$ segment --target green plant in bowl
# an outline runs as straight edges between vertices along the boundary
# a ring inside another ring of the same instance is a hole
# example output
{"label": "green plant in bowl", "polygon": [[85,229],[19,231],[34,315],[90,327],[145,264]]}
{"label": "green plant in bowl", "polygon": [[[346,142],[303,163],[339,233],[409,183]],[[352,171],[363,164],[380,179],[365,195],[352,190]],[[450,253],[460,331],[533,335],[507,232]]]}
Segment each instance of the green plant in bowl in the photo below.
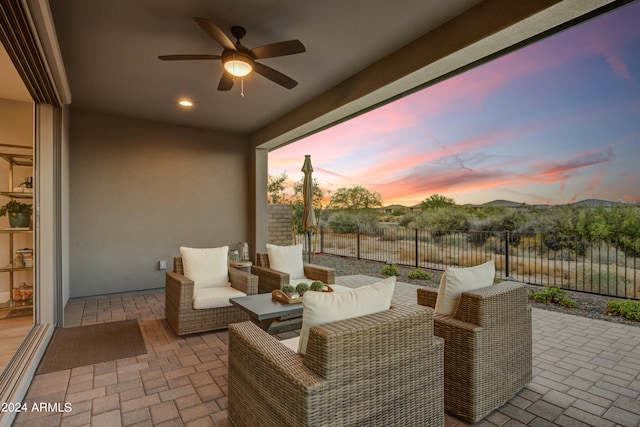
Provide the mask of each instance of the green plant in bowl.
{"label": "green plant in bowl", "polygon": [[309,289],[312,291],[323,291],[325,287],[325,285],[323,282],[319,281],[315,281],[313,282],[312,282]]}
{"label": "green plant in bowl", "polygon": [[281,290],[284,293],[290,298],[294,296],[296,291],[293,285],[284,285]]}
{"label": "green plant in bowl", "polygon": [[308,291],[310,287],[308,284],[304,283],[300,283],[296,286],[296,290],[301,297],[302,295],[303,297],[304,293]]}

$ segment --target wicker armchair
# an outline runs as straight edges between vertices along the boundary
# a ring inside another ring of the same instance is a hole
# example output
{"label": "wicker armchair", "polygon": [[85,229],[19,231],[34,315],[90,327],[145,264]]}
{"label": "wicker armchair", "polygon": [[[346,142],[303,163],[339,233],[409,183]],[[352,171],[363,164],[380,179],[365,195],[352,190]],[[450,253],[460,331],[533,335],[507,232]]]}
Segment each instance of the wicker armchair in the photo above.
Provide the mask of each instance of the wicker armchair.
{"label": "wicker armchair", "polygon": [[[268,254],[264,253],[257,253],[255,263],[251,269],[251,273],[259,277],[259,293],[269,293],[275,289],[280,289],[285,285],[289,284],[289,274],[278,271],[270,268]],[[304,269],[305,277],[312,280],[319,280],[326,284],[335,284],[335,270],[331,268],[312,264],[304,263]]]}
{"label": "wicker armchair", "polygon": [[292,427],[315,426],[444,426],[443,381],[443,340],[433,335],[433,311],[416,305],[404,305],[382,312],[311,328],[307,350],[304,356],[297,354],[252,323],[246,322],[229,325],[228,415],[234,426]]}
{"label": "wicker armchair", "polygon": [[[470,422],[476,422],[506,402],[532,379],[532,322],[526,287],[522,284],[514,282],[503,282],[495,285],[462,294],[457,310],[453,316],[434,313],[434,333],[445,340],[445,385],[444,390],[445,410]],[[417,292],[418,303],[430,307],[435,307],[437,289],[419,288]]]}
{"label": "wicker armchair", "polygon": [[[245,312],[234,306],[199,309],[193,309],[193,300],[194,282],[183,275],[182,257],[174,257],[174,272],[166,272],[165,305],[165,315],[170,326],[177,335],[182,335],[226,328],[230,323],[246,321],[250,318]],[[247,294],[257,294],[258,284],[258,278],[250,274],[235,268],[229,268],[229,277],[231,286]]]}

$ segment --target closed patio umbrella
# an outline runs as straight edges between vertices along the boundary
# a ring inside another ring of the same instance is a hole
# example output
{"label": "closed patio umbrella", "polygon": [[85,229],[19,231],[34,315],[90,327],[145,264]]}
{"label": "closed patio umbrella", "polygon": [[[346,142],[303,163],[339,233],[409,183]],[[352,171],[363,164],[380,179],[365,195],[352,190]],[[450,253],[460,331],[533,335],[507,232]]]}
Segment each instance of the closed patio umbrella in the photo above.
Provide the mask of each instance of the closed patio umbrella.
{"label": "closed patio umbrella", "polygon": [[306,232],[308,240],[308,262],[311,262],[311,235],[317,223],[313,207],[313,188],[312,175],[313,169],[311,162],[310,155],[305,155],[305,159],[301,171],[304,171],[303,191],[303,202],[304,206],[302,218],[302,229]]}

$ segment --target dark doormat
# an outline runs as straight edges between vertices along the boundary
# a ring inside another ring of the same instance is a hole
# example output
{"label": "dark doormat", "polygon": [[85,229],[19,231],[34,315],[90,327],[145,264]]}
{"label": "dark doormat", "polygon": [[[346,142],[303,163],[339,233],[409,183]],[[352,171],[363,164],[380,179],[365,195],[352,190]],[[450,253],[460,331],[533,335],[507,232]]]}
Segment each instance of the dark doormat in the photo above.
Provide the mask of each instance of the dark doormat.
{"label": "dark doormat", "polygon": [[56,329],[36,373],[40,374],[57,371],[140,355],[146,353],[146,348],[137,319],[105,323],[79,327]]}

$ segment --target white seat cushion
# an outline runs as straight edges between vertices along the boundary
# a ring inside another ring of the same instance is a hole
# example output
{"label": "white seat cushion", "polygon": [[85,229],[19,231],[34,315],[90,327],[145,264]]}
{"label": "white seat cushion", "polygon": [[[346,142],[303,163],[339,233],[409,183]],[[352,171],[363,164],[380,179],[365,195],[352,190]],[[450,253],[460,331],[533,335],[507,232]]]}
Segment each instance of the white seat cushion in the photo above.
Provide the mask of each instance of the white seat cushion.
{"label": "white seat cushion", "polygon": [[373,284],[361,287],[345,292],[306,292],[303,301],[303,321],[300,334],[298,353],[305,354],[307,345],[310,327],[380,312],[389,309],[395,286],[396,277],[392,276]]}
{"label": "white seat cushion", "polygon": [[194,288],[193,305],[194,309],[204,309],[231,306],[232,305],[229,301],[230,298],[242,297],[247,295],[245,293],[232,287],[228,282],[226,286],[219,286],[204,288]]}
{"label": "white seat cushion", "polygon": [[267,244],[266,246],[268,255],[270,268],[284,273],[288,273],[291,278],[300,278],[305,277],[304,270],[302,252],[302,245],[282,246]]}
{"label": "white seat cushion", "polygon": [[228,246],[217,248],[196,248],[180,247],[183,266],[184,276],[194,281],[194,289],[218,286],[227,286],[229,282],[228,269]]}
{"label": "white seat cushion", "polygon": [[283,340],[279,341],[281,343],[295,352],[299,351],[298,350],[300,337],[296,337]]}
{"label": "white seat cushion", "polygon": [[491,286],[495,276],[495,268],[494,261],[492,260],[477,266],[465,268],[458,268],[448,267],[442,277],[439,288],[436,304],[434,309],[436,313],[451,315],[455,315],[461,294],[464,292]]}

